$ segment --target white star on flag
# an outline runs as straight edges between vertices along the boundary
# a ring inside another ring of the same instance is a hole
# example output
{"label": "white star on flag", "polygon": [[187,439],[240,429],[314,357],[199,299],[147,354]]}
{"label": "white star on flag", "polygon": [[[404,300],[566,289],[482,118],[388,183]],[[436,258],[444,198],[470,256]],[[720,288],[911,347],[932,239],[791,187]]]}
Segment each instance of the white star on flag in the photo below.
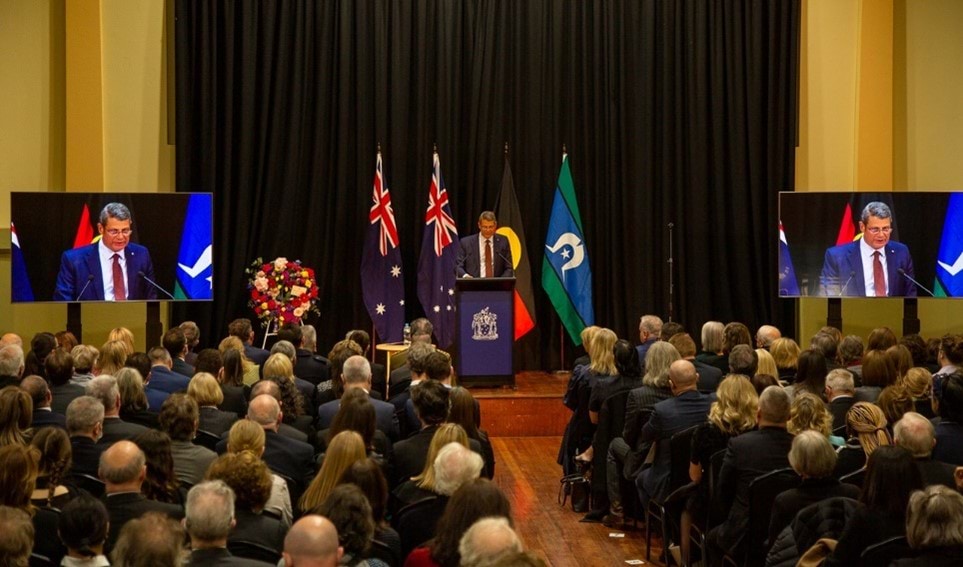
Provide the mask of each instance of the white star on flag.
{"label": "white star on flag", "polygon": [[440,312],[440,307],[437,305],[436,304],[433,308],[433,311],[437,313]]}
{"label": "white star on flag", "polygon": [[385,305],[382,303],[378,303],[376,307],[376,311],[379,315],[383,315],[385,313],[386,309]]}
{"label": "white star on flag", "polygon": [[448,311],[451,311],[452,309],[450,305],[446,307],[447,312]]}
{"label": "white star on flag", "polygon": [[570,252],[568,249],[564,249],[561,253],[562,257],[566,259],[568,259],[570,254]]}
{"label": "white star on flag", "polygon": [[448,294],[449,296],[453,296],[454,294],[453,289],[449,288],[448,290]]}
{"label": "white star on flag", "polygon": [[404,306],[405,303],[404,300],[400,300],[399,303],[400,306]]}
{"label": "white star on flag", "polygon": [[394,277],[399,277],[401,273],[401,267],[396,265],[391,268],[390,272],[393,278]]}

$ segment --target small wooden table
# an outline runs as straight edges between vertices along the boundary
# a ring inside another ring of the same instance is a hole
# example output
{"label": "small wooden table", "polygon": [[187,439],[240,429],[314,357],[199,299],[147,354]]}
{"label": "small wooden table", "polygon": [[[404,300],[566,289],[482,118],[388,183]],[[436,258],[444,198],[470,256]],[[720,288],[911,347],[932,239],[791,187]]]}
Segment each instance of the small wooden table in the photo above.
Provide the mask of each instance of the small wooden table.
{"label": "small wooden table", "polygon": [[385,378],[386,382],[385,387],[385,399],[387,402],[389,395],[390,380],[391,370],[391,360],[394,355],[408,350],[410,346],[409,344],[401,343],[380,343],[375,346],[376,351],[381,351],[386,353]]}

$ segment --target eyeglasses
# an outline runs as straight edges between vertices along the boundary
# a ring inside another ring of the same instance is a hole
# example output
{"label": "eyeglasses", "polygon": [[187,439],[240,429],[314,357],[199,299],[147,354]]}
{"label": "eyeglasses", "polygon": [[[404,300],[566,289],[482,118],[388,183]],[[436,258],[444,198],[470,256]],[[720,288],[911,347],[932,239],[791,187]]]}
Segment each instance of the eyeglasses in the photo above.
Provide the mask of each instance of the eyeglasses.
{"label": "eyeglasses", "polygon": [[892,232],[892,227],[874,227],[868,228],[865,231],[873,235],[877,235],[881,233],[888,235]]}
{"label": "eyeglasses", "polygon": [[124,229],[109,229],[105,231],[109,236],[113,237],[122,236],[126,237],[131,234],[132,230],[128,228]]}

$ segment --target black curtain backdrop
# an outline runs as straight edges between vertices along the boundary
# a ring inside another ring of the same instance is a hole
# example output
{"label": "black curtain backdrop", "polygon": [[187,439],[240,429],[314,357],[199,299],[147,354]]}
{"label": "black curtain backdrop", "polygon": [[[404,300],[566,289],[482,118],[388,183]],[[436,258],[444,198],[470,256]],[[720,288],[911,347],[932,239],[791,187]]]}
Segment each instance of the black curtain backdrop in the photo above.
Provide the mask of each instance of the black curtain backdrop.
{"label": "black curtain backdrop", "polygon": [[[776,299],[777,194],[793,188],[800,16],[800,0],[769,1],[575,0],[488,1],[410,0],[239,2],[176,0],[176,148],[178,190],[215,192],[215,301],[208,306],[174,306],[173,321],[192,318],[201,325],[206,344],[215,344],[234,317],[247,316],[244,267],[257,256],[299,258],[320,273],[319,349],[325,351],[350,328],[372,328],[360,294],[360,259],[378,142],[382,148],[403,249],[408,320],[420,316],[415,271],[423,231],[433,144],[437,142],[454,217],[462,236],[474,232],[478,213],[495,206],[508,142],[537,288],[538,328],[520,341],[519,365],[523,370],[560,367],[560,323],[540,287],[541,255],[564,143],[569,153],[592,266],[596,323],[634,340],[640,314],[668,315],[668,222],[675,223],[675,316],[697,339],[704,320],[743,321],[752,328],[767,321],[792,329],[792,305]],[[566,366],[576,352],[565,341]]]}

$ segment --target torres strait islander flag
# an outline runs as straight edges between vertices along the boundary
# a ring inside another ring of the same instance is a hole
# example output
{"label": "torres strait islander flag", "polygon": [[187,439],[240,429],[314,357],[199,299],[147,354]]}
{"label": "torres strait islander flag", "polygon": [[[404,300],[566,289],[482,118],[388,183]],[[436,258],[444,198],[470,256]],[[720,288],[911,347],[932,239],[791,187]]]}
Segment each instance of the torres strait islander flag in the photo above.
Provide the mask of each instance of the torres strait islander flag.
{"label": "torres strait islander flag", "polygon": [[514,339],[517,340],[533,329],[536,323],[534,294],[529,257],[523,226],[523,219],[516,196],[509,161],[506,153],[505,163],[502,183],[496,208],[499,225],[497,232],[507,238],[510,245],[516,284],[514,295]]}
{"label": "torres strait islander flag", "polygon": [[428,319],[432,322],[438,346],[443,349],[449,347],[454,339],[456,321],[454,300],[455,274],[458,240],[458,231],[452,216],[447,192],[442,176],[439,155],[436,150],[433,154],[433,170],[426,213],[424,234],[418,269],[418,297]]}

